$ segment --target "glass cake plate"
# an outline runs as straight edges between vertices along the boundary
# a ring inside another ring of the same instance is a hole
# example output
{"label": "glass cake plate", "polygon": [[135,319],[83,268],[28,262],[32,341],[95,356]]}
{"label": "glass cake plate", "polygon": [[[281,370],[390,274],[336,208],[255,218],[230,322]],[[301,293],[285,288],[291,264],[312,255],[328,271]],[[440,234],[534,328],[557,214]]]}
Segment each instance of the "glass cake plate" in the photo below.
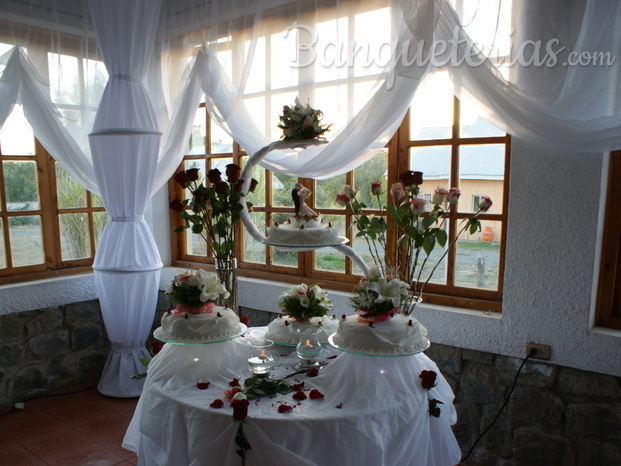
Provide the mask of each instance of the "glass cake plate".
{"label": "glass cake plate", "polygon": [[349,241],[349,239],[344,237],[340,237],[340,241],[335,243],[323,244],[312,245],[308,244],[289,244],[285,245],[278,243],[270,242],[269,237],[267,237],[262,243],[269,246],[273,247],[279,250],[286,251],[295,251],[300,252],[314,250],[321,248],[330,247],[341,246],[346,245]]}
{"label": "glass cake plate", "polygon": [[167,343],[178,345],[201,345],[218,343],[232,340],[241,336],[245,334],[247,330],[247,325],[240,323],[240,330],[233,335],[229,336],[225,338],[215,337],[219,339],[209,340],[204,340],[199,342],[185,341],[174,341],[165,339],[162,335],[162,328],[160,327],[154,331],[153,336],[158,340]]}
{"label": "glass cake plate", "polygon": [[334,339],[336,332],[328,337],[329,344],[341,351],[352,354],[373,357],[397,357],[408,356],[420,353],[424,351],[430,347],[430,341],[426,338],[422,340],[420,344],[415,350],[394,352],[388,353],[384,351],[370,348],[366,351],[358,348],[354,349],[349,348],[345,345],[341,344],[335,344]]}

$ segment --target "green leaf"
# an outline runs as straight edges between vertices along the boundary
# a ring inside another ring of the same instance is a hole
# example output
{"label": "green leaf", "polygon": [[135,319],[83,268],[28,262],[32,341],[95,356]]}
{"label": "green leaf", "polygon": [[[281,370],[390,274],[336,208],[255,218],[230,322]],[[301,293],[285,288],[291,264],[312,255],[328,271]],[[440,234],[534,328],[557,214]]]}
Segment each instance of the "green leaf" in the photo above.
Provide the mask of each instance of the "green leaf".
{"label": "green leaf", "polygon": [[139,360],[143,366],[147,367],[149,365],[150,361],[149,359],[141,358],[139,358]]}
{"label": "green leaf", "polygon": [[196,234],[200,234],[203,230],[203,225],[199,223],[197,223],[192,226],[192,233]]}
{"label": "green leaf", "polygon": [[436,234],[436,240],[438,244],[442,247],[445,247],[448,238],[447,235],[446,231],[442,229],[438,229],[437,233]]}
{"label": "green leaf", "polygon": [[419,232],[417,228],[413,226],[409,225],[407,226],[406,226],[404,230],[406,235],[413,240],[417,239],[419,235]]}
{"label": "green leaf", "polygon": [[423,244],[423,249],[428,256],[431,253],[435,246],[435,237],[430,235],[425,238]]}
{"label": "green leaf", "polygon": [[471,235],[477,232],[477,231],[481,231],[481,224],[479,220],[477,219],[472,219],[468,222],[470,223],[469,232]]}
{"label": "green leaf", "polygon": [[179,233],[189,228],[189,225],[178,226],[174,231],[174,233]]}

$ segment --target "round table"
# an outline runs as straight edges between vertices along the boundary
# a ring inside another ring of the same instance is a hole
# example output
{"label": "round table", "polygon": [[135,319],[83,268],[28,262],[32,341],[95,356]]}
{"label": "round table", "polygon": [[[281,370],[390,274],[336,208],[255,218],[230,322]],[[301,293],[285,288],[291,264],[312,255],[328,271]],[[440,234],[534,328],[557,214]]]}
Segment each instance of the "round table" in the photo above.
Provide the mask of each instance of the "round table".
{"label": "round table", "polygon": [[[245,465],[302,465],[359,466],[452,465],[459,463],[461,453],[450,427],[456,420],[452,391],[434,363],[422,353],[399,357],[373,357],[343,353],[327,345],[318,360],[328,362],[314,378],[301,373],[286,380],[290,383],[303,383],[306,395],[313,388],[324,394],[323,398],[294,401],[293,393],[251,400],[243,431],[252,447],[246,454]],[[249,349],[243,338],[206,345],[167,345],[150,363],[144,389],[123,443],[124,447],[137,453],[141,465],[242,465],[235,441],[238,425],[232,418],[232,409],[223,394],[233,378],[245,379],[251,375],[247,368]],[[277,362],[272,376],[278,379],[296,371],[293,366],[298,362],[293,347],[276,346],[272,352]],[[433,370],[438,374],[437,385],[430,390],[423,390],[419,376],[422,370]],[[443,401],[439,419],[428,415],[428,397]],[[224,407],[216,410],[208,405],[217,398],[225,401]],[[278,413],[280,404],[294,406],[290,412]],[[210,382],[208,390],[198,390],[196,382]]]}

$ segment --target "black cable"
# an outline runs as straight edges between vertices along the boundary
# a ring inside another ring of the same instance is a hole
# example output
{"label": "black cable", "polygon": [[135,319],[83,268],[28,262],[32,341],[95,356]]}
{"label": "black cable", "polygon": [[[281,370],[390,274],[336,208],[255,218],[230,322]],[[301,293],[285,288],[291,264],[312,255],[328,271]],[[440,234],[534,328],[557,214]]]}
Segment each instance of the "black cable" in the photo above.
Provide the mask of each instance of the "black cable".
{"label": "black cable", "polygon": [[460,464],[465,462],[470,455],[474,450],[475,447],[481,439],[489,430],[495,423],[498,419],[500,415],[510,399],[512,394],[514,390],[519,376],[522,369],[527,361],[536,354],[536,349],[532,348],[531,349],[528,354],[519,367],[508,395],[500,409],[497,414],[493,420],[488,426],[479,436],[475,441],[470,449],[464,458],[460,462]]}
{"label": "black cable", "polygon": [[[90,390],[96,387],[98,385],[97,384],[78,390],[70,392],[57,393],[37,396],[32,397],[25,400],[20,403],[25,403],[31,401],[35,399],[52,397],[59,396],[71,395],[79,393]],[[9,408],[6,412],[0,414],[0,417],[6,416],[16,410],[15,404]]]}

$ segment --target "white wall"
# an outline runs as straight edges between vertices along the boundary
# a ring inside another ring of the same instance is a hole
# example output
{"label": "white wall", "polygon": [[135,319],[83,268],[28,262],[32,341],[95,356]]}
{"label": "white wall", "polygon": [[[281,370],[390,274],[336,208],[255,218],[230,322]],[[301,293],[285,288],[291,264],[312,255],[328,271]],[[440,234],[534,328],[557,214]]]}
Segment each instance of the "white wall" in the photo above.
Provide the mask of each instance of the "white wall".
{"label": "white wall", "polygon": [[[512,143],[511,176],[503,314],[497,314],[421,305],[417,311],[417,317],[428,329],[432,342],[523,358],[527,342],[551,345],[552,350],[551,363],[586,370],[621,376],[621,332],[589,328],[598,236],[597,227],[600,201],[603,160],[602,154],[579,154],[543,149],[515,139]],[[0,314],[10,313],[92,299],[96,296],[91,274],[19,285],[0,286]],[[240,278],[240,305],[256,309],[278,312],[277,301],[279,294],[290,285]],[[152,228],[164,263],[170,264],[170,233],[166,188],[155,196],[155,201],[146,217]],[[351,313],[347,293],[333,292],[337,313]],[[162,271],[162,290],[178,269],[167,267]]]}

